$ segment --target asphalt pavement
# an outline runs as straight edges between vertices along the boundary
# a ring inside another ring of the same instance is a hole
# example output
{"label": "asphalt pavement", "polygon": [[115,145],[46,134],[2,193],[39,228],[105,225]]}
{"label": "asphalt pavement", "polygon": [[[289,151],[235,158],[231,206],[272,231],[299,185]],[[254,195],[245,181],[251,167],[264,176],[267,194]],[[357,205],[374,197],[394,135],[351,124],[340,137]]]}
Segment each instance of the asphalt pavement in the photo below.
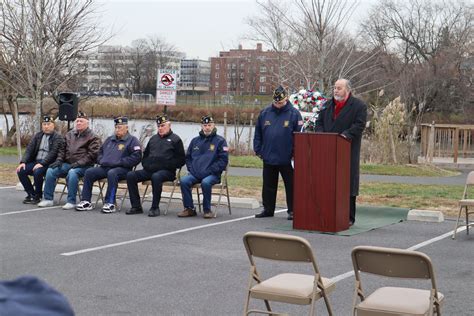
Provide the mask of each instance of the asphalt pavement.
{"label": "asphalt pavement", "polygon": [[[242,315],[249,278],[250,266],[242,241],[243,235],[249,231],[258,231],[291,234],[306,238],[313,247],[322,275],[337,280],[335,291],[329,296],[335,315],[350,315],[355,280],[352,275],[351,250],[356,245],[369,245],[416,249],[430,256],[434,266],[438,288],[446,297],[442,310],[445,315],[474,315],[472,296],[474,288],[472,263],[474,259],[474,236],[460,231],[457,240],[451,240],[450,233],[454,226],[453,220],[440,223],[402,222],[350,237],[295,231],[280,231],[275,227],[287,223],[284,209],[271,218],[255,219],[253,210],[233,208],[232,216],[221,210],[217,219],[206,220],[199,216],[191,218],[179,218],[175,215],[183,206],[174,204],[167,216],[149,218],[145,214],[128,216],[123,213],[102,214],[97,210],[85,212],[66,211],[57,206],[43,209],[20,203],[25,194],[10,187],[0,187],[0,259],[1,280],[9,280],[25,274],[38,276],[65,295],[78,315]],[[264,277],[283,272],[310,273],[311,268],[303,264],[281,264],[259,260],[260,272]],[[274,310],[297,315],[307,315],[308,306],[273,304]],[[386,284],[387,279],[366,278],[364,288],[367,292]],[[322,301],[317,301],[317,315],[327,315]],[[262,301],[252,301],[251,307],[264,308]],[[420,281],[414,285],[427,288],[427,284]],[[145,209],[151,206],[146,202]]]}

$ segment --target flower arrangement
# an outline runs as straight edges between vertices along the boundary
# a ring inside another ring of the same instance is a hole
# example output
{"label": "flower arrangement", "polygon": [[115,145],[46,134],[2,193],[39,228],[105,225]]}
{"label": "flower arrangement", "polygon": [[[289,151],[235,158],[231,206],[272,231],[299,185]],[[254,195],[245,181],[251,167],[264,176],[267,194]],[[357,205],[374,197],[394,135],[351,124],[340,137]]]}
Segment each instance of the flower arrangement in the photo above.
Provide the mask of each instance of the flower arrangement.
{"label": "flower arrangement", "polygon": [[289,100],[292,103],[293,107],[300,111],[303,117],[304,121],[303,130],[308,131],[314,131],[315,125],[319,112],[327,99],[325,96],[318,91],[308,90],[303,89],[294,94],[290,95]]}

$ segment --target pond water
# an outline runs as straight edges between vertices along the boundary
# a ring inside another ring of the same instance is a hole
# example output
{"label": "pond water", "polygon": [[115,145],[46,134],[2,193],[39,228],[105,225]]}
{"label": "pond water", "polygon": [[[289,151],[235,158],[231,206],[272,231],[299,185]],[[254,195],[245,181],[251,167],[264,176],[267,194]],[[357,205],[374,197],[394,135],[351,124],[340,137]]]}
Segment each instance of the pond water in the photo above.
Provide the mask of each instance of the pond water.
{"label": "pond water", "polygon": [[[172,122],[172,131],[182,139],[185,147],[186,148],[192,139],[197,136],[201,128],[200,123],[178,122]],[[113,119],[95,118],[90,120],[90,127],[98,134],[105,139],[105,137],[112,135],[114,131],[114,124]],[[142,140],[145,136],[145,129],[149,127],[153,128],[153,134],[157,132],[155,121],[149,120],[129,120],[129,130],[131,134]],[[246,147],[248,142],[250,131],[251,133],[251,140],[250,145],[252,148],[253,138],[253,128],[244,127],[237,130],[241,132],[240,139],[240,144]],[[227,125],[226,138],[228,143],[232,144],[236,144],[235,129],[233,125]],[[23,126],[22,131],[25,131],[30,124],[31,116],[27,115],[20,115],[20,122]],[[5,117],[0,117],[0,129],[6,132],[6,126]],[[224,136],[224,125],[216,124],[218,134]],[[7,115],[10,127],[12,123],[12,119],[11,115]]]}

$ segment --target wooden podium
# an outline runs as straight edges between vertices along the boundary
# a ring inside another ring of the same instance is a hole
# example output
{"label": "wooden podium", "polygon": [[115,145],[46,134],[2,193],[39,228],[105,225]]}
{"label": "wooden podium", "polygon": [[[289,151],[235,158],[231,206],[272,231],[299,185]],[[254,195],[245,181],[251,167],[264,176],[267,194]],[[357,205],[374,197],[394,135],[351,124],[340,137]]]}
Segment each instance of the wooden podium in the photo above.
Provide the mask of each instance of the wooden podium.
{"label": "wooden podium", "polygon": [[312,230],[327,232],[337,232],[349,229],[350,187],[350,166],[351,142],[338,134],[330,133],[294,133],[294,199],[293,206],[294,214],[293,229]]}

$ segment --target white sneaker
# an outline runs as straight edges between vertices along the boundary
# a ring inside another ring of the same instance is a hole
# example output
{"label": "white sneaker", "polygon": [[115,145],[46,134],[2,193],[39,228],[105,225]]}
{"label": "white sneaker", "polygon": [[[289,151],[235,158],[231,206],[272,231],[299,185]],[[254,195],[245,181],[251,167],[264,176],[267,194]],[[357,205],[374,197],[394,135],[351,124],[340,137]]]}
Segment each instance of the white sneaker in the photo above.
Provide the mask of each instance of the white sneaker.
{"label": "white sneaker", "polygon": [[80,203],[75,206],[77,207],[75,207],[77,211],[88,211],[93,209],[93,205],[88,201],[81,201]]}
{"label": "white sneaker", "polygon": [[116,210],[115,205],[111,203],[105,203],[102,209],[102,212],[105,213],[114,213]]}
{"label": "white sneaker", "polygon": [[47,207],[54,206],[54,204],[53,200],[46,200],[44,199],[36,205],[39,207]]}
{"label": "white sneaker", "polygon": [[70,210],[75,208],[76,206],[77,205],[67,202],[69,203],[67,203],[64,205],[63,205],[62,209],[66,210]]}

